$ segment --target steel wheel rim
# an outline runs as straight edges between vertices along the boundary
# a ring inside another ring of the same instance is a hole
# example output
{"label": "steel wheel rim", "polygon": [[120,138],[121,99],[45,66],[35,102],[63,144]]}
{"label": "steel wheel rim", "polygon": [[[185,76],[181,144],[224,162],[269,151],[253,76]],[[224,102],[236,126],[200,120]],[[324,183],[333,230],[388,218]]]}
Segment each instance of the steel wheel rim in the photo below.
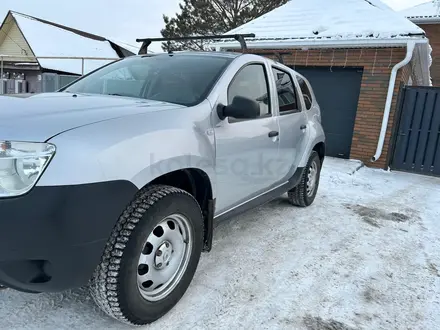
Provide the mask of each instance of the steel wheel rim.
{"label": "steel wheel rim", "polygon": [[307,195],[308,197],[312,197],[315,191],[316,187],[317,180],[318,174],[318,167],[316,161],[313,161],[310,167],[308,172],[307,189]]}
{"label": "steel wheel rim", "polygon": [[154,229],[149,235],[145,243],[138,262],[137,277],[137,285],[142,296],[145,300],[152,301],[158,301],[165,298],[176,288],[183,276],[188,266],[192,251],[193,239],[190,222],[186,217],[180,214],[173,214],[163,219]]}

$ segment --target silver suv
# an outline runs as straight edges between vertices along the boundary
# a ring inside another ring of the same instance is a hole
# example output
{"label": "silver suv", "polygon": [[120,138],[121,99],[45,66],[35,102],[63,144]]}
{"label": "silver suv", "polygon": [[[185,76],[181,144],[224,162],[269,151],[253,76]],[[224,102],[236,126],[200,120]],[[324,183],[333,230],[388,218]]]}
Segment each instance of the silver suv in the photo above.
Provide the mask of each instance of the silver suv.
{"label": "silver suv", "polygon": [[213,52],[179,52],[125,58],[92,72],[57,92],[20,98],[0,97],[0,283],[10,288],[28,292],[55,292],[88,285],[96,303],[109,315],[123,322],[136,325],[151,323],[170,311],[184,294],[193,278],[202,251],[211,251],[214,223],[260,205],[286,193],[292,205],[303,207],[313,204],[318,188],[321,168],[325,154],[325,138],[321,123],[320,110],[308,80],[288,67],[258,55]]}

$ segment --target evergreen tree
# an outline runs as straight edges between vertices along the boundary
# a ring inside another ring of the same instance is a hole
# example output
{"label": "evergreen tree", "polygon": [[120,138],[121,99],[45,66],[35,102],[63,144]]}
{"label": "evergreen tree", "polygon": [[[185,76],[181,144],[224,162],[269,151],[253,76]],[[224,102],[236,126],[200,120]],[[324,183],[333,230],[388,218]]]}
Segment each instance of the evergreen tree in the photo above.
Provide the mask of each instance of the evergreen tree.
{"label": "evergreen tree", "polygon": [[[284,4],[290,0],[185,0],[180,5],[180,13],[176,14],[176,17],[171,18],[165,15],[163,17],[165,23],[165,27],[161,32],[163,37],[169,38],[173,37],[202,36],[217,34],[223,34],[256,18]],[[204,46],[208,41],[179,41],[177,42],[170,42],[169,46],[171,50],[204,50]],[[163,50],[168,50],[168,43],[162,45]]]}

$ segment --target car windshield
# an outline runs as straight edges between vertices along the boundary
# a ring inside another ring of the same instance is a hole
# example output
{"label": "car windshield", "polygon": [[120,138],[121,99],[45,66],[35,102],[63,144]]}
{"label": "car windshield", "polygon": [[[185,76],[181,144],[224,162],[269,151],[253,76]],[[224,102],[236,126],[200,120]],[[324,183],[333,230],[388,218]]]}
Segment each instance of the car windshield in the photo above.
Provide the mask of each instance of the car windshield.
{"label": "car windshield", "polygon": [[96,71],[78,80],[60,91],[61,92],[114,95],[155,100],[189,106],[197,104],[207,97],[213,86],[230,62],[231,58],[213,55],[191,55],[177,54],[169,55],[162,55],[143,57],[131,57],[115,62]]}

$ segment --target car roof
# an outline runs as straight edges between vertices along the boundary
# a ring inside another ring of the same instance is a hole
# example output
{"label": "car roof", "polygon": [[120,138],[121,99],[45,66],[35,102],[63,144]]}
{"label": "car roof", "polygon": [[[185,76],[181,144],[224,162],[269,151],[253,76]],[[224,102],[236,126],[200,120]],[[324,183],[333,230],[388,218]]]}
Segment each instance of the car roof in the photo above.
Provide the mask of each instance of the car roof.
{"label": "car roof", "polygon": [[[217,57],[232,58],[230,59],[236,58],[244,54],[241,53],[229,52],[205,51],[207,52],[199,51],[175,51],[177,52],[172,52],[172,55],[177,56],[200,56],[213,57]],[[148,57],[165,56],[169,56],[170,54],[166,52],[162,53],[156,53],[145,55],[137,55],[135,56],[142,57]]]}

